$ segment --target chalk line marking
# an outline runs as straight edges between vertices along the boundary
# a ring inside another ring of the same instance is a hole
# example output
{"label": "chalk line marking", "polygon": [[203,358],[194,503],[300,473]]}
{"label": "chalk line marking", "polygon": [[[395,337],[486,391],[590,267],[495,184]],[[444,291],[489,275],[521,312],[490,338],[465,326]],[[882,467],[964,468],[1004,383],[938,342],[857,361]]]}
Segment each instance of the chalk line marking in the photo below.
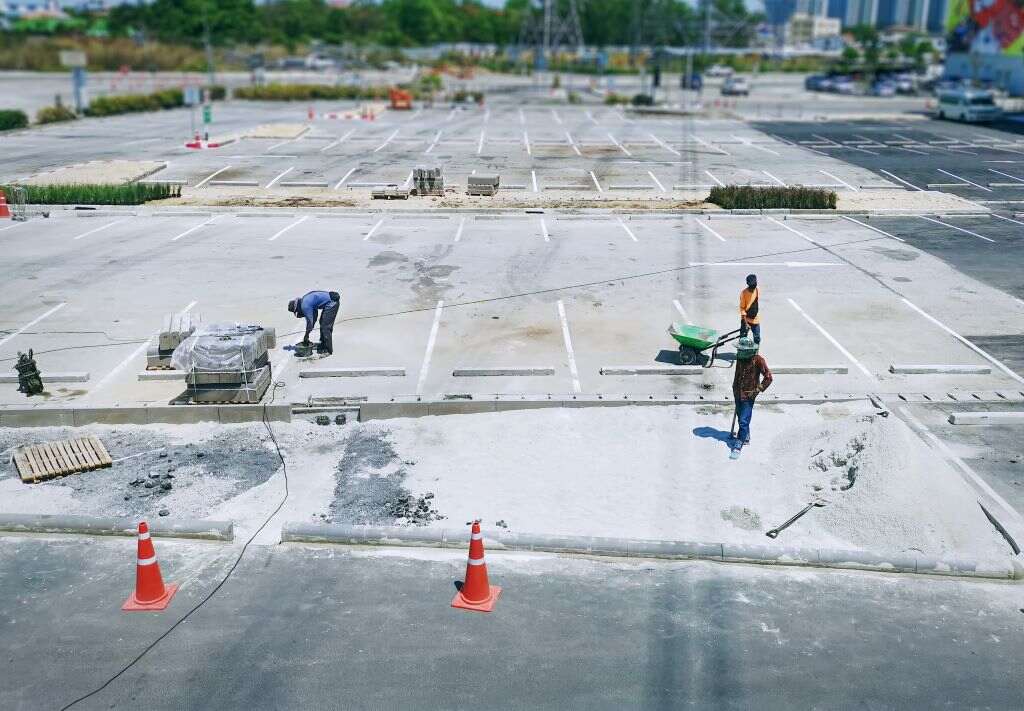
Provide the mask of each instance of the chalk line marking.
{"label": "chalk line marking", "polygon": [[572,379],[573,389],[575,393],[581,393],[581,387],[578,370],[568,324],[565,308],[562,300],[558,300],[557,304],[570,371]]}
{"label": "chalk line marking", "polygon": [[423,361],[418,379],[416,393],[417,397],[422,395],[438,333],[444,303],[441,299],[436,305],[434,317],[431,329],[426,347]]}

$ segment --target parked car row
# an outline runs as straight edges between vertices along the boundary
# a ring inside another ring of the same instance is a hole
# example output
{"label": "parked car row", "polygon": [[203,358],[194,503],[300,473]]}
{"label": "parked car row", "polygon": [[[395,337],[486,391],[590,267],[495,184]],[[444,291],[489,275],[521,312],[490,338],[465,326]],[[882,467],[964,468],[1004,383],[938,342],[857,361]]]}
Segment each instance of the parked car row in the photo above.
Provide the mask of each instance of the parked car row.
{"label": "parked car row", "polygon": [[[865,93],[875,96],[915,95],[917,91],[917,83],[915,77],[908,73],[879,73],[867,88]],[[853,77],[848,75],[813,75],[806,78],[805,83],[805,90],[850,95],[862,93],[857,83]]]}

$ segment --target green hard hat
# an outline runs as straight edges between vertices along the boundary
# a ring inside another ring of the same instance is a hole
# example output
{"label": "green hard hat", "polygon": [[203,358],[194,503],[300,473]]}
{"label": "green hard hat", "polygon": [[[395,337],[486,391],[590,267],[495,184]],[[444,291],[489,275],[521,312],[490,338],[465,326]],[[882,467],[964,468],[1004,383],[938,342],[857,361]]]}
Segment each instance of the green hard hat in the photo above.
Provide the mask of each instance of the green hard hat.
{"label": "green hard hat", "polygon": [[746,337],[743,337],[738,340],[736,357],[743,360],[750,359],[757,355],[759,345],[750,338]]}

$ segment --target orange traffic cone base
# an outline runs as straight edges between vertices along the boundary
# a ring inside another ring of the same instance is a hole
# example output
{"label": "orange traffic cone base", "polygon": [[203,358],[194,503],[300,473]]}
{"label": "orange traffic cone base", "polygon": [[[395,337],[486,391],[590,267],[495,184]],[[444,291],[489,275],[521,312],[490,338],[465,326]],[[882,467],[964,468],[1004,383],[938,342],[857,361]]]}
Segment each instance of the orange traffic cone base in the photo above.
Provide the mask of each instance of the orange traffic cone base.
{"label": "orange traffic cone base", "polygon": [[457,608],[475,611],[486,612],[492,611],[502,589],[500,586],[489,586],[489,595],[485,600],[478,602],[470,602],[463,598],[461,591],[456,594],[451,604],[452,607]]}
{"label": "orange traffic cone base", "polygon": [[142,602],[138,601],[134,592],[131,596],[122,606],[122,611],[155,611],[164,610],[169,604],[178,587],[178,583],[170,583],[165,585],[164,591],[164,595],[154,601],[146,602]]}

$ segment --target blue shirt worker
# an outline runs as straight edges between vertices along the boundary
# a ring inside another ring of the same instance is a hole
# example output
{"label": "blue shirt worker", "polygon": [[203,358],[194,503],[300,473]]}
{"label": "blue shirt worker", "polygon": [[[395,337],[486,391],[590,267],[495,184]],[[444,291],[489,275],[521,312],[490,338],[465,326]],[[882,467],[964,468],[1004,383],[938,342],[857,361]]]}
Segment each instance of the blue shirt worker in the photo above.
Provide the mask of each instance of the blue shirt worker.
{"label": "blue shirt worker", "polygon": [[333,355],[333,332],[335,320],[340,306],[340,293],[331,291],[311,291],[303,296],[289,301],[287,310],[298,318],[306,318],[306,329],[302,344],[309,347],[309,337],[319,316],[320,332],[320,340],[317,348],[320,354]]}

